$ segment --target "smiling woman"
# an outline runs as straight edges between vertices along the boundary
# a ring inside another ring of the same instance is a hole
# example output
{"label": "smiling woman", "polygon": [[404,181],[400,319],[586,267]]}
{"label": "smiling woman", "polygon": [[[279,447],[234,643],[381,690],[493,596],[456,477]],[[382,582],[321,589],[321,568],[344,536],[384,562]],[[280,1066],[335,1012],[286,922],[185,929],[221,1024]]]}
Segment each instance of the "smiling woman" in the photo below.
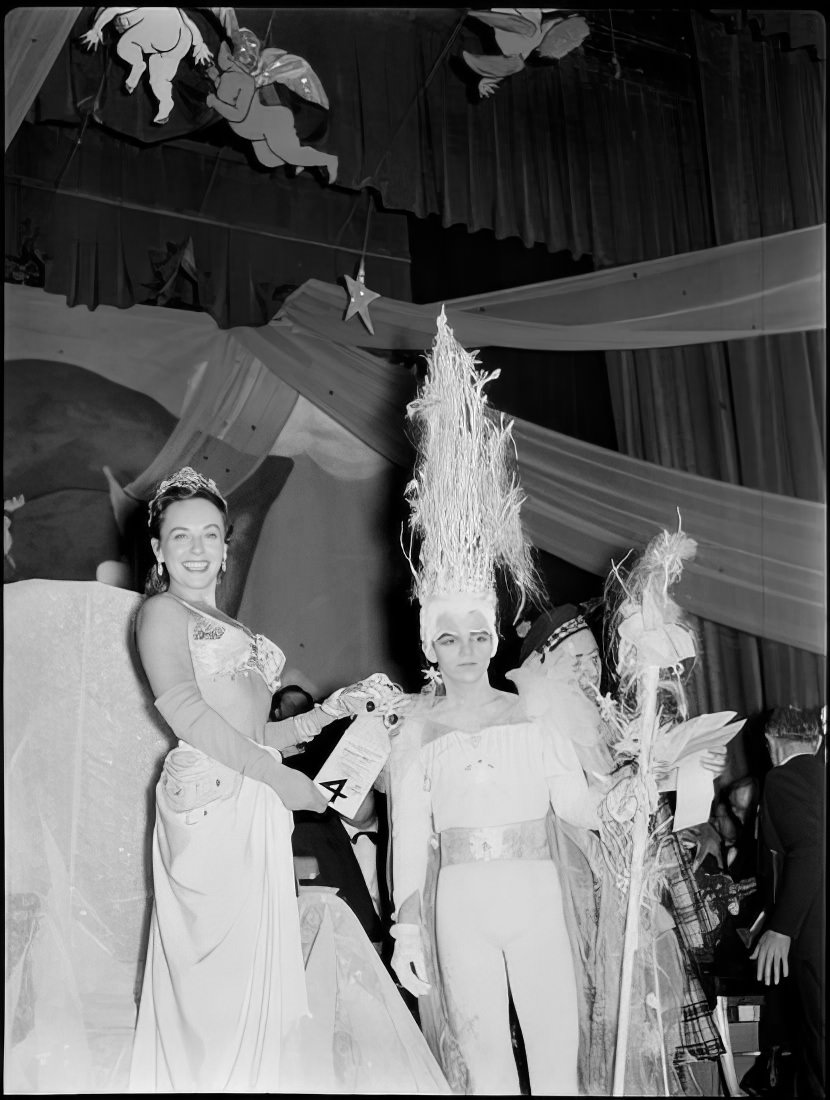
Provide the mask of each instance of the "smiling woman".
{"label": "smiling woman", "polygon": [[285,1049],[308,1010],[290,844],[292,809],[325,810],[326,800],[306,775],[283,767],[279,750],[312,737],[332,718],[319,709],[279,722],[268,722],[272,692],[278,687],[285,657],[276,645],[218,610],[215,591],[226,565],[230,527],[227,503],[214,482],[187,466],[160,484],[149,506],[149,535],[156,562],[147,579],[148,598],[136,616],[137,649],[158,710],[180,742],[167,756],[157,789],[153,853],[154,904],[129,1086],[140,1091],[280,1091]]}
{"label": "smiling woman", "polygon": [[227,535],[224,518],[209,500],[195,498],[170,505],[160,526],[160,538],[150,539],[157,561],[157,568],[166,568],[169,576],[169,591],[182,598],[197,599],[215,596],[216,585],[227,565]]}

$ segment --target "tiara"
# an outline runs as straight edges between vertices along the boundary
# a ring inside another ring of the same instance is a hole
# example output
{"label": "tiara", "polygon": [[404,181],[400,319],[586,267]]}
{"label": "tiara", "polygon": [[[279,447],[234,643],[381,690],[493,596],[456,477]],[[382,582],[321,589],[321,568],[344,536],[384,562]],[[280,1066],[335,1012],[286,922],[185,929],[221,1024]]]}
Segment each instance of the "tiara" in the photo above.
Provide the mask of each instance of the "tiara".
{"label": "tiara", "polygon": [[218,489],[213,479],[207,478],[191,467],[186,466],[161,482],[149,503],[149,509],[148,526],[152,521],[152,517],[155,506],[159,499],[172,488],[185,488],[195,492],[200,489],[208,491],[220,500],[225,509],[227,509],[227,502]]}

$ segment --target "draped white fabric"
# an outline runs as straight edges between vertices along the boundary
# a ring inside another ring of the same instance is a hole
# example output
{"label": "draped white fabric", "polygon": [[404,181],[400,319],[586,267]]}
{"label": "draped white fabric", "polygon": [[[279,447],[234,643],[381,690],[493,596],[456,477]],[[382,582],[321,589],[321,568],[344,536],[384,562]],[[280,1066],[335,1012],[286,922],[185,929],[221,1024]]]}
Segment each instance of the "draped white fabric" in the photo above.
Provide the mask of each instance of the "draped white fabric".
{"label": "draped white fabric", "polygon": [[567,561],[576,561],[585,570],[603,574],[612,555],[618,560],[632,546],[643,546],[658,529],[674,529],[681,514],[683,528],[698,541],[698,556],[686,566],[675,596],[679,603],[703,618],[817,653],[825,652],[825,611],[826,509],[823,505],[745,488],[648,463],[574,440],[517,420],[515,431],[523,486],[529,496],[522,515],[534,542]]}
{"label": "draped white fabric", "polygon": [[[543,350],[595,350],[673,347],[824,328],[825,322],[825,225],[818,226],[535,285],[445,302],[448,320],[458,340],[467,348],[498,346]],[[421,349],[430,345],[441,303],[418,305],[381,299],[371,304],[374,335],[370,336],[359,322],[343,322],[343,289],[311,279],[286,300],[280,315],[303,330],[342,344],[378,349]]]}
{"label": "draped white fabric", "polygon": [[4,767],[7,973],[5,1025],[5,1089],[14,1092],[120,1091],[126,1083],[151,894],[147,855],[152,823],[151,794],[164,753],[174,746],[138,675],[130,640],[130,620],[142,597],[101,584],[31,580],[4,586]]}
{"label": "draped white fabric", "polygon": [[[680,506],[686,531],[701,542],[701,555],[681,595],[687,609],[712,621],[814,652],[824,652],[824,536],[826,508],[822,505],[722,483],[619,455],[531,425],[519,424],[517,434],[523,480],[531,499],[526,516],[537,545],[586,570],[604,574],[614,555],[651,537],[658,526],[674,524]],[[7,287],[6,358],[17,358],[24,347],[45,358],[64,359],[64,320],[72,334],[73,360],[154,396],[153,388],[162,373],[165,394],[184,393],[194,370],[222,345],[231,364],[241,348],[340,424],[358,441],[394,462],[408,466],[412,455],[404,434],[404,405],[414,386],[411,374],[357,348],[346,348],[300,332],[286,319],[261,328],[218,331],[209,317],[183,314],[179,336],[175,329],[179,314],[147,306],[121,311],[100,306],[94,313],[69,309],[57,299],[32,289]],[[132,367],[146,355],[147,371],[121,368],[106,352],[112,345],[132,349]],[[107,348],[98,344],[97,332],[105,334]]]}
{"label": "draped white fabric", "polygon": [[[102,305],[94,310],[68,307],[63,299],[35,288],[4,284],[5,323],[4,334],[4,358],[18,360],[43,359],[76,364],[119,384],[146,394],[184,421],[188,411],[204,403],[205,394],[220,386],[227,366],[217,348],[230,355],[235,354],[238,341],[223,343],[223,334],[207,314],[139,306],[124,310]],[[305,453],[336,477],[352,479],[374,476],[387,461],[300,394],[271,453],[292,457]],[[256,436],[236,436],[238,447],[258,447]],[[315,373],[307,368],[298,372],[298,380]],[[287,383],[282,380],[283,394],[287,395]]]}
{"label": "draped white fabric", "polygon": [[78,7],[13,7],[4,17],[5,148],[7,149],[27,113],[32,106],[44,80],[55,61],[82,8]]}
{"label": "draped white fabric", "polygon": [[154,486],[174,469],[196,464],[206,476],[217,476],[226,493],[230,493],[246,480],[271,452],[297,401],[297,392],[269,370],[226,332],[216,334],[208,361],[192,380],[179,421],[164,447],[149,467],[124,489],[136,499],[148,499]]}

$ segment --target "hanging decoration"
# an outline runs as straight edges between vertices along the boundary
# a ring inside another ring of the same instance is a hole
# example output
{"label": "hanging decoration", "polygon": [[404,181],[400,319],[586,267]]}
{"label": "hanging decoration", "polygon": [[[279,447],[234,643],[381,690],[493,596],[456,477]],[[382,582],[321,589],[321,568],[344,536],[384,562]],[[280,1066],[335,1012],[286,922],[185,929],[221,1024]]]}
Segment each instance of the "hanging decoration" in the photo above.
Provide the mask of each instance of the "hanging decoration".
{"label": "hanging decoration", "polygon": [[[192,51],[194,63],[205,65],[213,59],[196,24],[183,9],[172,7],[105,7],[98,9],[91,29],[79,37],[87,49],[96,49],[103,39],[103,29],[112,22],[119,35],[115,53],[131,67],[123,86],[126,93],[133,94],[146,71],[150,88],[158,104],[158,110],[152,122],[161,126],[168,122],[174,106],[172,94],[173,84],[181,61]],[[233,8],[208,9],[227,27],[231,25]]]}
{"label": "hanging decoration", "polygon": [[489,10],[469,11],[469,16],[494,28],[496,41],[502,56],[473,54],[462,50],[465,63],[481,78],[478,83],[479,95],[483,98],[493,95],[503,79],[524,69],[526,61],[532,54],[544,60],[558,60],[579,47],[590,33],[586,20],[578,14],[556,15],[562,9],[536,9],[494,8]]}
{"label": "hanging decoration", "polygon": [[381,295],[365,287],[365,269],[362,259],[355,279],[345,274],[344,278],[349,294],[349,301],[344,320],[348,321],[357,313],[360,317],[370,334],[374,335],[373,325],[368,310],[371,303]]}
{"label": "hanging decoration", "polygon": [[293,112],[286,106],[264,102],[261,91],[274,83],[280,83],[300,98],[328,110],[329,102],[321,82],[311,66],[302,58],[277,48],[262,49],[258,37],[248,28],[235,28],[231,35],[232,49],[224,42],[220,47],[216,66],[210,65],[206,72],[216,89],[206,97],[206,105],[225,118],[235,134],[251,142],[255,154],[260,163],[269,168],[290,164],[299,172],[308,167],[319,167],[326,171],[328,184],[334,183],[338,169],[338,157],[301,144],[296,132]]}
{"label": "hanging decoration", "polygon": [[348,321],[357,313],[370,334],[374,336],[374,328],[368,310],[371,303],[382,295],[367,288],[365,284],[365,260],[368,242],[372,208],[372,201],[371,194],[367,193],[368,202],[366,223],[360,261],[356,277],[343,276],[349,296],[349,301],[343,320]]}

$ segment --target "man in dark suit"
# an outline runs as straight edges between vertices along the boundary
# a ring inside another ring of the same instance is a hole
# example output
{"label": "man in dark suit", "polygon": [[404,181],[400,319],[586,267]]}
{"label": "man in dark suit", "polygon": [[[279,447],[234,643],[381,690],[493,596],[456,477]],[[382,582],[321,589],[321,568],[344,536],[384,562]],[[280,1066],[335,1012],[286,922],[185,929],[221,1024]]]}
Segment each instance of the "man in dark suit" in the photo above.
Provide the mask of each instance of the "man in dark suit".
{"label": "man in dark suit", "polygon": [[761,835],[764,845],[777,855],[774,894],[765,929],[751,957],[757,962],[756,978],[770,986],[790,974],[799,1018],[793,1030],[796,1060],[796,1094],[800,1097],[825,1097],[825,999],[824,995],[825,945],[825,901],[826,761],[821,715],[818,710],[803,711],[790,707],[774,711],[765,733],[773,768],[767,775],[761,807]]}
{"label": "man in dark suit", "polygon": [[[346,820],[330,807],[323,814],[295,811],[292,846],[295,857],[311,857],[316,860],[319,873],[313,880],[314,885],[333,886],[356,915],[370,940],[385,959],[391,954],[391,941],[387,938],[391,919],[391,907],[386,884],[386,856],[388,844],[388,830],[385,796],[373,790],[363,802],[355,818]],[[348,717],[330,723],[298,753],[284,756],[284,763],[313,779],[353,719]],[[299,686],[289,685],[277,692],[272,703],[273,719],[281,719],[312,709],[315,701]]]}

